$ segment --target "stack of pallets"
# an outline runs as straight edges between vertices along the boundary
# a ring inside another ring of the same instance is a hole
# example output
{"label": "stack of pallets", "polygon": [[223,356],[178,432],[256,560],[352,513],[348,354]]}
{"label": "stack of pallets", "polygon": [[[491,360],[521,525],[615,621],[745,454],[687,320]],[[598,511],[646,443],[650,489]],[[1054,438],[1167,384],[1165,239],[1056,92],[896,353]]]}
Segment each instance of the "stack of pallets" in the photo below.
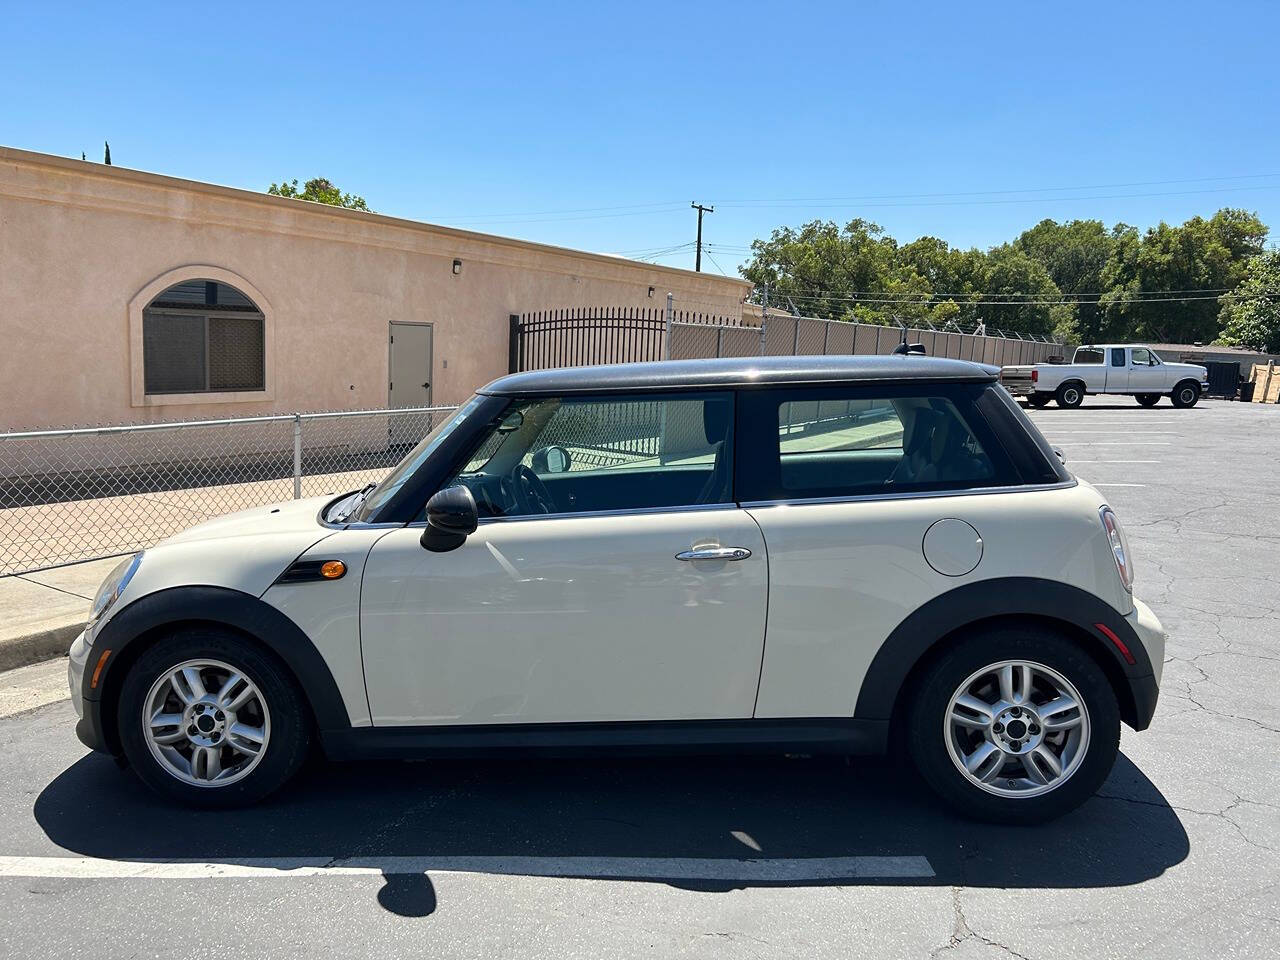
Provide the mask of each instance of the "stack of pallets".
{"label": "stack of pallets", "polygon": [[1256,403],[1275,403],[1280,402],[1280,371],[1276,370],[1274,361],[1270,361],[1266,364],[1253,364],[1250,380],[1253,385],[1252,401]]}

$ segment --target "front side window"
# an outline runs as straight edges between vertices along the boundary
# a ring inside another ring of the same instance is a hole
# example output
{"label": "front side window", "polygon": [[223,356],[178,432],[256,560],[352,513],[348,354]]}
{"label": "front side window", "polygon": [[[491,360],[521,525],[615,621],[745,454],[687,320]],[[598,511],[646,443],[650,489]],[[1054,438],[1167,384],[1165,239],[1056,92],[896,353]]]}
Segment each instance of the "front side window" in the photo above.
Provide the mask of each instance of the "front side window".
{"label": "front side window", "polygon": [[250,298],[230,285],[210,280],[197,279],[170,286],[143,309],[143,348],[145,393],[166,394],[260,391],[265,389],[265,339],[263,314]]}
{"label": "front side window", "polygon": [[1135,365],[1151,365],[1152,361],[1152,355],[1149,349],[1140,347],[1136,347],[1131,350],[1132,363]]}
{"label": "front side window", "polygon": [[[741,500],[814,499],[996,486],[1016,482],[1012,467],[972,405],[977,392],[966,389],[929,390],[927,385],[918,391],[900,388],[829,388],[751,392],[743,413]],[[765,436],[765,423],[776,424],[776,435]]]}
{"label": "front side window", "polygon": [[539,398],[514,402],[489,428],[447,485],[464,484],[472,490],[481,517],[510,517],[723,504],[731,502],[733,400],[730,394],[696,394],[657,397],[631,396]]}

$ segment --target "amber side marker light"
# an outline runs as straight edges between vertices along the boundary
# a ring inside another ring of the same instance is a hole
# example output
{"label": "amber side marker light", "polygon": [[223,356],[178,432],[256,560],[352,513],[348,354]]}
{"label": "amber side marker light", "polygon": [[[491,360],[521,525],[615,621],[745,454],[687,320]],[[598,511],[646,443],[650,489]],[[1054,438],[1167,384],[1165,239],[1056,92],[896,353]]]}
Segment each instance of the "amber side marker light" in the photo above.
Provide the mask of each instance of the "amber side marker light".
{"label": "amber side marker light", "polygon": [[340,560],[330,560],[322,564],[320,568],[320,576],[326,579],[337,579],[342,577],[346,571],[346,567],[344,562]]}
{"label": "amber side marker light", "polygon": [[1095,627],[1110,640],[1122,655],[1126,662],[1130,665],[1135,665],[1136,661],[1133,655],[1125,643],[1110,629],[1104,623],[1095,623]]}
{"label": "amber side marker light", "polygon": [[100,677],[106,662],[112,651],[106,648],[99,657],[91,678],[91,689],[96,689],[98,685]]}

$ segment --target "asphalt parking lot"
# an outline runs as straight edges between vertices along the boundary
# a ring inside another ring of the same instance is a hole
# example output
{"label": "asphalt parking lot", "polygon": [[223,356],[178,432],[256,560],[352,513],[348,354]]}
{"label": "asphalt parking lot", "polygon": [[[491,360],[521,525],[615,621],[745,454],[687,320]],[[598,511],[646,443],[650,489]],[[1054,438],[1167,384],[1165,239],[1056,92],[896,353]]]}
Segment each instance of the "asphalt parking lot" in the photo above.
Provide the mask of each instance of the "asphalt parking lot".
{"label": "asphalt parking lot", "polygon": [[[1092,398],[1079,410],[1048,408],[1030,414],[1078,475],[1103,489],[1126,526],[1136,558],[1137,593],[1157,611],[1171,635],[1159,708],[1150,731],[1124,734],[1121,759],[1101,792],[1078,811],[1046,827],[1018,828],[972,824],[952,816],[889,761],[784,758],[313,765],[299,783],[258,809],[197,814],[164,805],[106,758],[87,754],[73,738],[71,706],[62,700],[0,720],[0,956],[130,956],[755,957],[1259,957],[1280,955],[1280,503],[1276,471],[1280,408],[1209,400],[1189,411]],[[33,683],[60,682],[54,666],[32,670]]]}

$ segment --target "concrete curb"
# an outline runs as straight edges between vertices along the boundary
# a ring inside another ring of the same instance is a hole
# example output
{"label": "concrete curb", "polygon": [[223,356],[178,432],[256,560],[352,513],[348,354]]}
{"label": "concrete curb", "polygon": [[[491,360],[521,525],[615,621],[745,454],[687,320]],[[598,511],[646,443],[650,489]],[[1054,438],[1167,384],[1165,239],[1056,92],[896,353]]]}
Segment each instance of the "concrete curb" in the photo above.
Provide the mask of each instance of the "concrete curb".
{"label": "concrete curb", "polygon": [[66,656],[70,645],[85,626],[84,618],[76,618],[26,635],[0,639],[0,672],[48,660]]}

